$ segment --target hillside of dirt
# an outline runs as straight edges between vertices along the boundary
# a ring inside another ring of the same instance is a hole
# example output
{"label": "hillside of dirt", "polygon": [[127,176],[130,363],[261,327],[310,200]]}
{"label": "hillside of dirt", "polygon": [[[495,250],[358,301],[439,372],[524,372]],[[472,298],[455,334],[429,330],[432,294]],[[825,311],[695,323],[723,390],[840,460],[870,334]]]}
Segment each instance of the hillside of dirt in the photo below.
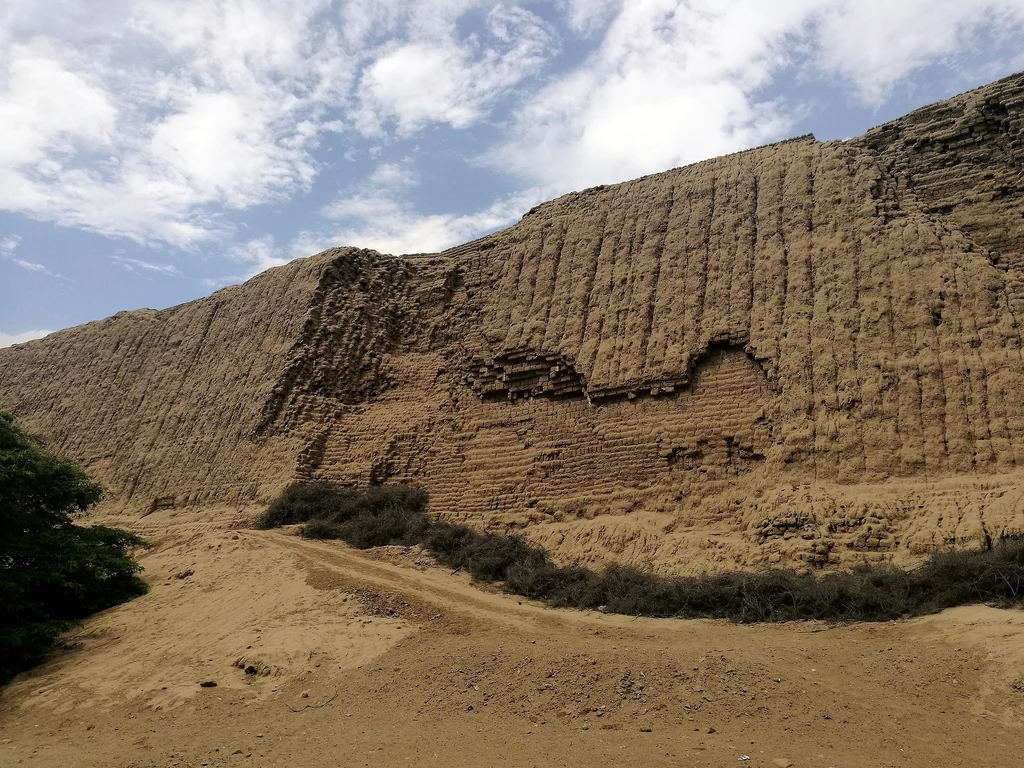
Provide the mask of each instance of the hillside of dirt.
{"label": "hillside of dirt", "polygon": [[464,576],[439,569],[414,549],[361,553],[334,542],[311,542],[282,531],[236,530],[229,516],[158,511],[136,526],[157,545],[142,558],[151,593],[87,620],[43,666],[22,675],[0,695],[0,765],[43,768],[171,768],[333,765],[356,766],[750,766],[754,768],[899,768],[1013,765],[1024,746],[1024,613],[983,607],[961,608],[923,619],[841,627],[812,623],[745,626],[723,622],[636,618],[552,609],[471,585]]}
{"label": "hillside of dirt", "polygon": [[110,489],[107,511],[131,519],[168,510],[195,515],[214,507],[252,514],[293,479],[319,478],[343,483],[406,482],[429,489],[432,514],[491,530],[520,531],[564,562],[623,561],[666,573],[774,565],[829,568],[888,559],[907,563],[940,546],[977,547],[1024,532],[1024,361],[1020,318],[1024,312],[1024,75],[1019,74],[915,112],[852,140],[821,142],[807,136],[619,184],[570,194],[537,207],[510,228],[440,254],[395,257],[352,248],[328,250],[178,308],[123,313],[0,352],[0,403]]}

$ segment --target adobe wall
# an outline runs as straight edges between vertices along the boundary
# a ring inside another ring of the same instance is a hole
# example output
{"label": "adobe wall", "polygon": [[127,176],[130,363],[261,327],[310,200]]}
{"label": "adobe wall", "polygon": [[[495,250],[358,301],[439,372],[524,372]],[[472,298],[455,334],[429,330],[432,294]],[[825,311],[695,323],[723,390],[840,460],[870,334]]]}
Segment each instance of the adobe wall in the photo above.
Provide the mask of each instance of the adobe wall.
{"label": "adobe wall", "polygon": [[0,403],[82,462],[113,491],[111,503],[135,515],[159,503],[187,509],[216,504],[255,510],[293,478],[318,478],[347,483],[404,481],[429,488],[434,514],[491,529],[521,531],[566,562],[618,560],[676,572],[769,564],[831,566],[881,559],[910,560],[940,545],[981,546],[1024,531],[1024,363],[1020,317],[1024,310],[1023,77],[1018,75],[916,112],[851,141],[823,143],[804,137],[620,184],[567,195],[533,209],[514,227],[440,254],[396,258],[358,249],[337,249],[282,267],[202,300],[160,312],[126,313],[0,352]]}

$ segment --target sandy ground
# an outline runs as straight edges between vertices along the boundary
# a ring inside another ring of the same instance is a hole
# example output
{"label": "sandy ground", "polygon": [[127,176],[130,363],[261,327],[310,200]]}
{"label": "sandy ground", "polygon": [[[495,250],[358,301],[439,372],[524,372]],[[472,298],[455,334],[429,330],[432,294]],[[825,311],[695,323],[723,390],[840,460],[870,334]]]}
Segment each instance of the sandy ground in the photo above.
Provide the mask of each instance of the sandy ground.
{"label": "sandy ground", "polygon": [[0,766],[159,766],[650,766],[1010,766],[1024,760],[1024,613],[973,606],[918,620],[835,628],[809,623],[749,627],[709,621],[650,620],[555,610],[473,586],[465,577],[434,566],[414,550],[361,554],[334,542],[306,542],[285,531],[233,530],[224,520],[151,517],[141,529],[157,545],[143,557],[150,594],[90,619],[47,664],[18,678],[0,697]]}

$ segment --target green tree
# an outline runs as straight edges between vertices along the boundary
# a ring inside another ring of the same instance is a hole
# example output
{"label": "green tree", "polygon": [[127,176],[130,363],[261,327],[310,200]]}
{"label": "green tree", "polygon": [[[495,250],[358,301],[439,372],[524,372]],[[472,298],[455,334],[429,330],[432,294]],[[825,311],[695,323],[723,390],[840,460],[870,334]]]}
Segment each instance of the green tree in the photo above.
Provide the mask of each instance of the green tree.
{"label": "green tree", "polygon": [[88,615],[126,601],[148,590],[137,574],[142,570],[130,555],[133,547],[148,546],[141,538],[123,530],[101,526],[85,527],[74,522],[102,497],[102,490],[73,462],[59,458],[47,450],[43,442],[19,429],[11,415],[0,411],[0,684],[39,661],[60,634]]}

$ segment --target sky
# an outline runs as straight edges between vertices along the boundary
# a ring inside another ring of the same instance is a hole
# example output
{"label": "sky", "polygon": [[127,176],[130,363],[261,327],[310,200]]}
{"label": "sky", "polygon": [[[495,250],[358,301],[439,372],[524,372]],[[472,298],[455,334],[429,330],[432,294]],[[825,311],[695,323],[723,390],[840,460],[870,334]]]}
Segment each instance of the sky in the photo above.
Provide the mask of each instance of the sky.
{"label": "sky", "polygon": [[465,0],[5,0],[0,6],[0,347],[126,310],[167,307],[197,298],[270,268],[333,246],[360,246],[396,254],[438,251],[513,224],[535,204],[570,191],[621,181],[809,132],[821,140],[846,139],[924,105],[1024,69],[1024,0]]}

